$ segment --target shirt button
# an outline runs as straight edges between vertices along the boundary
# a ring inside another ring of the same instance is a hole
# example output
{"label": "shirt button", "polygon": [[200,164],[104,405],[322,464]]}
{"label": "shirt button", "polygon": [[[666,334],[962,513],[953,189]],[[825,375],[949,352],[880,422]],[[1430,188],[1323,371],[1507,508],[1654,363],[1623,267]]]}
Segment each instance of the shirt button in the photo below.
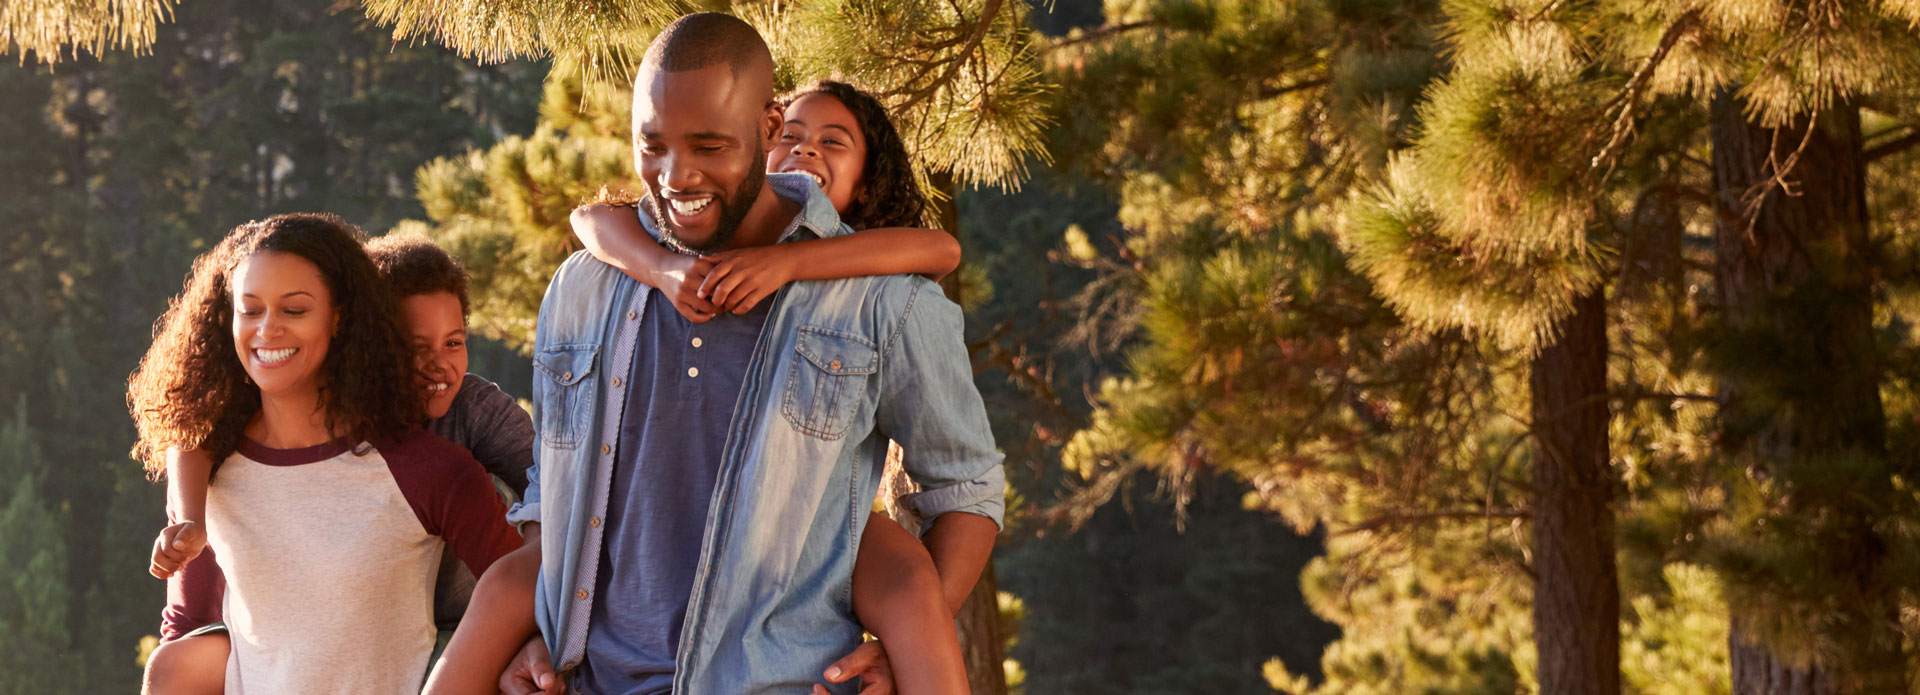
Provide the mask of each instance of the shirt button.
{"label": "shirt button", "polygon": [[570,381],[573,377],[572,373],[569,371],[563,374],[563,381]]}
{"label": "shirt button", "polygon": [[699,371],[697,367],[690,367],[687,372],[689,377],[696,377],[699,375]]}
{"label": "shirt button", "polygon": [[593,527],[599,527],[601,523],[600,517],[591,517],[589,521],[589,525]]}
{"label": "shirt button", "polygon": [[603,445],[601,448],[601,454],[610,454],[611,450],[610,445]]}
{"label": "shirt button", "polygon": [[588,591],[584,589],[581,589],[576,592],[577,599],[586,600],[589,595]]}
{"label": "shirt button", "polygon": [[832,360],[829,365],[829,368],[833,370],[837,370],[841,369],[841,362],[837,360]]}
{"label": "shirt button", "polygon": [[633,311],[628,311],[626,317],[631,320],[637,318],[637,312]]}
{"label": "shirt button", "polygon": [[612,386],[616,388],[621,387],[622,383],[622,379],[615,377],[612,381]]}
{"label": "shirt button", "polygon": [[703,344],[703,339],[699,337],[695,337],[691,339],[691,343],[692,347],[697,348],[701,347]]}

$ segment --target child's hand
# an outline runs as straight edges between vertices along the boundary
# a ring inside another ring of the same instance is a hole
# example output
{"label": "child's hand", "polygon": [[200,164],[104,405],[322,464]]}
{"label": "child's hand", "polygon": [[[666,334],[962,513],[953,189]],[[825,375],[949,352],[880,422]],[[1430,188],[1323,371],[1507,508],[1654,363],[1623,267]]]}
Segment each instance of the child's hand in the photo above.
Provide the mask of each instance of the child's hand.
{"label": "child's hand", "polygon": [[208,541],[203,525],[189,521],[173,524],[163,529],[156,539],[150,564],[150,573],[157,578],[166,579],[178,571],[203,551]]}
{"label": "child's hand", "polygon": [[700,295],[700,288],[715,265],[711,257],[698,258],[673,254],[670,260],[666,261],[668,269],[660,273],[661,279],[656,286],[669,298],[676,310],[693,323],[703,323],[711,319],[719,310],[716,305]]}
{"label": "child's hand", "polygon": [[721,252],[707,256],[702,260],[713,260],[712,270],[706,275],[701,294],[721,310],[743,315],[794,278],[793,254],[789,250],[775,247],[750,247]]}
{"label": "child's hand", "polygon": [[[830,666],[824,673],[829,682],[843,683],[857,676],[861,678],[862,686],[859,695],[893,695],[895,687],[888,657],[880,642],[870,641],[863,643],[853,651]],[[826,688],[816,682],[810,695],[828,695]]]}

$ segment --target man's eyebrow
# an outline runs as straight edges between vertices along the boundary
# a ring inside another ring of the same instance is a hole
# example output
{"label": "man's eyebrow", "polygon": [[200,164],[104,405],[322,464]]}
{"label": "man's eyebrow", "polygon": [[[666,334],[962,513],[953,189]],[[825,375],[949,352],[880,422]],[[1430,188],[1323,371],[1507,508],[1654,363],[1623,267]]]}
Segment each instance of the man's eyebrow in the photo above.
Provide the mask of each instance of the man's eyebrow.
{"label": "man's eyebrow", "polygon": [[732,136],[727,134],[711,131],[702,131],[688,135],[688,139],[697,140],[712,140],[733,141],[737,139]]}

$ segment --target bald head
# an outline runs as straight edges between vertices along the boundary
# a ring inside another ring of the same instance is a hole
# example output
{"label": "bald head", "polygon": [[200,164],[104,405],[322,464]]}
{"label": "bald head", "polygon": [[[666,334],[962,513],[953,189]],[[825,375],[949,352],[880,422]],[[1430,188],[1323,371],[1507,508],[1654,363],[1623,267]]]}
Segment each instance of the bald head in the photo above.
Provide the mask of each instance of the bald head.
{"label": "bald head", "polygon": [[773,243],[786,222],[775,218],[785,204],[763,185],[767,150],[778,141],[783,116],[773,94],[773,61],[767,45],[750,25],[732,16],[713,12],[684,16],[666,27],[648,48],[635,80],[633,110],[635,166],[648,188],[648,207],[661,224],[662,240],[677,249],[703,252],[728,247],[736,240],[744,244]]}
{"label": "bald head", "polygon": [[733,16],[712,12],[685,15],[669,24],[653,41],[643,59],[641,66],[642,75],[649,71],[686,72],[723,64],[729,67],[737,80],[744,85],[765,85],[766,97],[770,102],[773,96],[773,63],[770,51],[763,39],[752,26]]}

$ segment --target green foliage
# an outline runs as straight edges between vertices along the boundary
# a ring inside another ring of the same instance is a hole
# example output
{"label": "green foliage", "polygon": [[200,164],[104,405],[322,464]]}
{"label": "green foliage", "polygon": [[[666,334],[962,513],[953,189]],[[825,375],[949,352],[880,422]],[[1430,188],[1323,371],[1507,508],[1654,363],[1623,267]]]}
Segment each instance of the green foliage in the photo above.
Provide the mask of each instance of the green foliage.
{"label": "green foliage", "polygon": [[1728,622],[1721,584],[1712,571],[1697,565],[1675,564],[1663,569],[1664,592],[1633,597],[1628,619],[1623,619],[1621,664],[1624,687],[1632,692],[1650,695],[1717,695],[1731,691],[1727,649]]}
{"label": "green foliage", "polygon": [[1260,677],[1263,662],[1276,656],[1291,666],[1312,673],[1321,647],[1337,633],[1307,612],[1294,587],[1294,578],[1318,548],[1316,539],[1296,535],[1257,514],[1237,508],[1242,486],[1202,473],[1184,532],[1175,529],[1175,513],[1169,500],[1141,501],[1126,509],[1108,505],[1071,537],[1003,541],[997,562],[1004,586],[1024,600],[1027,611],[1018,642],[1009,653],[1026,671],[1026,692],[1147,693],[1188,692],[1265,693]]}
{"label": "green foliage", "polygon": [[98,57],[110,50],[150,51],[159,25],[171,20],[176,0],[14,0],[0,12],[0,49],[17,54],[22,65],[30,52],[40,63],[51,64],[65,60],[78,60],[81,50]]}
{"label": "green foliage", "polygon": [[[1265,673],[1270,686],[1289,695],[1391,695],[1401,693],[1453,693],[1491,695],[1532,692],[1533,649],[1526,607],[1531,588],[1524,575],[1509,570],[1521,564],[1517,535],[1504,524],[1489,522],[1415,533],[1406,538],[1385,540],[1356,535],[1329,540],[1327,556],[1311,565],[1302,577],[1307,597],[1316,612],[1344,627],[1342,640],[1328,648],[1320,663],[1326,678],[1316,687],[1284,666],[1270,666]],[[1373,558],[1364,564],[1351,561],[1362,556]]]}
{"label": "green foliage", "polygon": [[138,688],[137,645],[155,630],[165,589],[142,570],[153,536],[164,524],[161,493],[126,456],[135,436],[126,412],[125,379],[147,347],[153,322],[180,285],[192,258],[238,223],[280,212],[324,209],[376,230],[418,213],[404,177],[433,154],[491,142],[494,131],[530,129],[540,65],[475,68],[443,51],[393,44],[354,13],[336,13],[332,2],[200,2],[183,4],[142,56],[116,52],[45,66],[0,66],[0,222],[0,303],[0,394],[0,423],[24,431],[33,453],[0,445],[0,476],[11,483],[0,498],[1,553],[9,563],[0,604],[30,594],[25,613],[0,608],[0,634],[14,641],[0,667],[0,692],[16,686],[51,693],[131,692]]}
{"label": "green foliage", "polygon": [[783,86],[792,86],[809,78],[835,76],[872,92],[891,108],[922,174],[950,174],[959,184],[1014,187],[1027,177],[1027,158],[1047,159],[1043,135],[1046,85],[1027,40],[1026,3],[1001,0],[837,0],[805,3],[650,0],[642,2],[588,3],[527,0],[480,4],[434,0],[366,0],[369,17],[394,27],[395,40],[427,38],[488,62],[517,57],[553,57],[570,73],[578,71],[597,87],[627,83],[657,30],[684,13],[700,10],[733,12],[756,26],[772,47]]}
{"label": "green foliage", "polygon": [[407,221],[395,226],[394,232],[422,233],[460,259],[469,272],[473,308],[469,329],[523,351],[530,348],[539,305],[552,272],[579,246],[568,223],[569,213],[603,187],[632,188],[632,153],[627,138],[631,90],[586,88],[577,72],[564,67],[551,71],[540,107],[541,119],[531,136],[510,136],[486,150],[437,159],[419,168],[415,176],[417,195],[431,222]]}
{"label": "green foliage", "polygon": [[[44,692],[44,673],[76,673],[80,664],[79,655],[62,647],[70,642],[66,577],[68,561],[62,537],[67,515],[65,509],[51,508],[40,497],[42,488],[38,476],[29,474],[24,478],[14,477],[16,484],[6,504],[0,507],[0,562],[11,568],[0,590],[0,648],[7,654],[0,670],[0,692],[8,695]],[[15,416],[0,425],[0,473],[19,474],[44,457],[25,418],[24,398],[15,404]]]}

